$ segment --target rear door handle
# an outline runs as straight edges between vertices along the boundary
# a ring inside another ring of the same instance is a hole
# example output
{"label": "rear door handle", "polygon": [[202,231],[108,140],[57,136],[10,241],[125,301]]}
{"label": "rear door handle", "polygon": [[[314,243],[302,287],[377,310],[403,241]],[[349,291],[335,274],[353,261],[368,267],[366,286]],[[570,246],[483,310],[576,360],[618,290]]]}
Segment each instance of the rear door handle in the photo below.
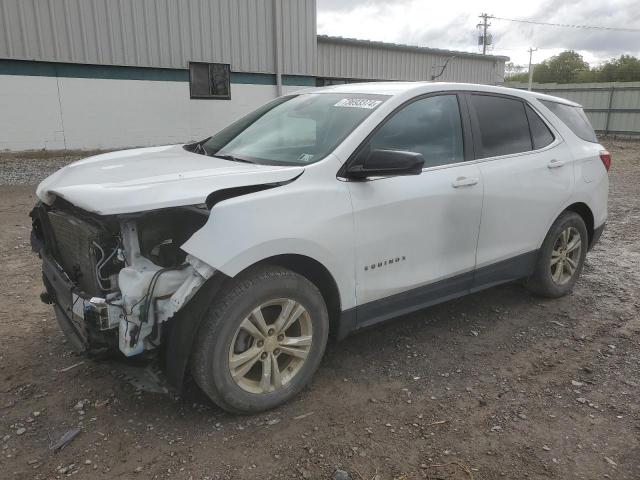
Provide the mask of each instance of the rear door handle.
{"label": "rear door handle", "polygon": [[564,166],[565,162],[560,160],[554,159],[552,159],[552,160],[548,162],[547,167],[550,169],[559,168],[563,166]]}
{"label": "rear door handle", "polygon": [[471,186],[476,185],[479,181],[479,179],[474,177],[459,177],[451,183],[453,188],[457,188]]}

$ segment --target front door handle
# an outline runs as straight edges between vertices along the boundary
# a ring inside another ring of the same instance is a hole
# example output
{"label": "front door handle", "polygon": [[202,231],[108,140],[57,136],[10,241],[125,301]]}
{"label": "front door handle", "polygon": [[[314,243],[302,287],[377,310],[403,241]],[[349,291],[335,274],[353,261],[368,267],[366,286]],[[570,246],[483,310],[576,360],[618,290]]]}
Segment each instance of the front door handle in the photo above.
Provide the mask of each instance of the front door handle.
{"label": "front door handle", "polygon": [[552,159],[552,160],[548,162],[547,167],[550,169],[559,168],[563,166],[564,166],[565,162],[560,160],[554,159]]}
{"label": "front door handle", "polygon": [[479,179],[474,177],[459,177],[451,183],[453,188],[457,188],[471,186],[476,185],[479,181]]}

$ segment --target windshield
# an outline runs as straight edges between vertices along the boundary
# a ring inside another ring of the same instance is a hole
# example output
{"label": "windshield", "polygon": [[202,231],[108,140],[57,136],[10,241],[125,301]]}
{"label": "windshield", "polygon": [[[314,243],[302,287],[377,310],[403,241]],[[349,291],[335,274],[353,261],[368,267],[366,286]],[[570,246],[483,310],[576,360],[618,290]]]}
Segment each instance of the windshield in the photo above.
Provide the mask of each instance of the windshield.
{"label": "windshield", "polygon": [[365,94],[326,94],[306,94],[279,98],[248,115],[200,144],[193,152],[225,158],[232,160],[275,165],[301,165],[313,163],[325,157],[358,125],[386,100],[389,96]]}

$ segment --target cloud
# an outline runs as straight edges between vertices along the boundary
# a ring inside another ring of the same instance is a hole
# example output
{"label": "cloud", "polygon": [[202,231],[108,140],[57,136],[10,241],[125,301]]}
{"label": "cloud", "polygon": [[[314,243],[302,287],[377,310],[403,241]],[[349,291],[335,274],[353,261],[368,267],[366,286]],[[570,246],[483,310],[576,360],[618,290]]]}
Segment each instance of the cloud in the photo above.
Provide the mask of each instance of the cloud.
{"label": "cloud", "polygon": [[[481,8],[498,17],[522,19],[554,23],[591,25],[636,28],[640,25],[640,7],[636,0],[546,0],[542,3],[532,2],[514,2],[510,0],[487,0],[481,5],[471,0],[458,0],[454,2],[444,2],[409,0],[386,1],[382,0],[318,0],[318,33],[465,51],[478,52],[476,24],[480,21],[478,17]],[[490,30],[494,39],[493,53],[510,56],[515,63],[525,63],[529,60],[527,50],[530,46],[539,49],[535,56],[536,62],[566,49],[573,49],[580,52],[589,63],[598,63],[623,54],[640,55],[640,33],[633,33],[524,24],[492,19]]]}
{"label": "cloud", "polygon": [[396,0],[395,2],[391,2],[388,0],[317,0],[317,8],[323,12],[336,11],[348,11],[353,9],[356,7],[382,7],[387,6],[393,3],[398,4],[405,4],[410,3],[410,0]]}
{"label": "cloud", "polygon": [[[571,49],[579,51],[589,60],[596,63],[623,54],[640,55],[640,33],[578,28],[563,28],[550,26],[521,24],[495,20],[496,41],[500,45],[516,45],[529,44],[542,50],[559,50]],[[538,11],[525,19],[544,22],[579,25],[593,25],[636,28],[640,23],[640,9],[630,1],[616,0],[606,4],[591,0],[583,1],[564,1],[560,2],[549,0],[538,7]]]}

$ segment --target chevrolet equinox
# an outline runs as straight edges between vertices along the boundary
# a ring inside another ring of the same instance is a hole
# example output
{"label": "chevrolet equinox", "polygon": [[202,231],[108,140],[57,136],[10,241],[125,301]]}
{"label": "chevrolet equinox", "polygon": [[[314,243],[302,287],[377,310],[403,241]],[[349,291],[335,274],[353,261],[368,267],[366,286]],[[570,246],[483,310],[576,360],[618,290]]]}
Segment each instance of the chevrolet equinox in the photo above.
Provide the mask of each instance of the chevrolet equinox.
{"label": "chevrolet equinox", "polygon": [[355,84],[313,89],[277,98],[214,135],[196,143],[136,149],[93,156],[68,165],[44,180],[37,188],[38,202],[32,212],[32,246],[43,260],[44,302],[52,304],[61,328],[78,350],[88,352],[113,351],[125,356],[155,356],[164,362],[168,380],[179,388],[187,371],[217,405],[232,412],[249,413],[267,410],[293,397],[308,383],[320,363],[330,332],[337,340],[364,327],[505,282],[523,280],[534,294],[557,298],[571,291],[581,272],[587,252],[603,232],[607,213],[609,153],[600,145],[580,105],[559,98],[507,88],[467,84],[394,82]]}

